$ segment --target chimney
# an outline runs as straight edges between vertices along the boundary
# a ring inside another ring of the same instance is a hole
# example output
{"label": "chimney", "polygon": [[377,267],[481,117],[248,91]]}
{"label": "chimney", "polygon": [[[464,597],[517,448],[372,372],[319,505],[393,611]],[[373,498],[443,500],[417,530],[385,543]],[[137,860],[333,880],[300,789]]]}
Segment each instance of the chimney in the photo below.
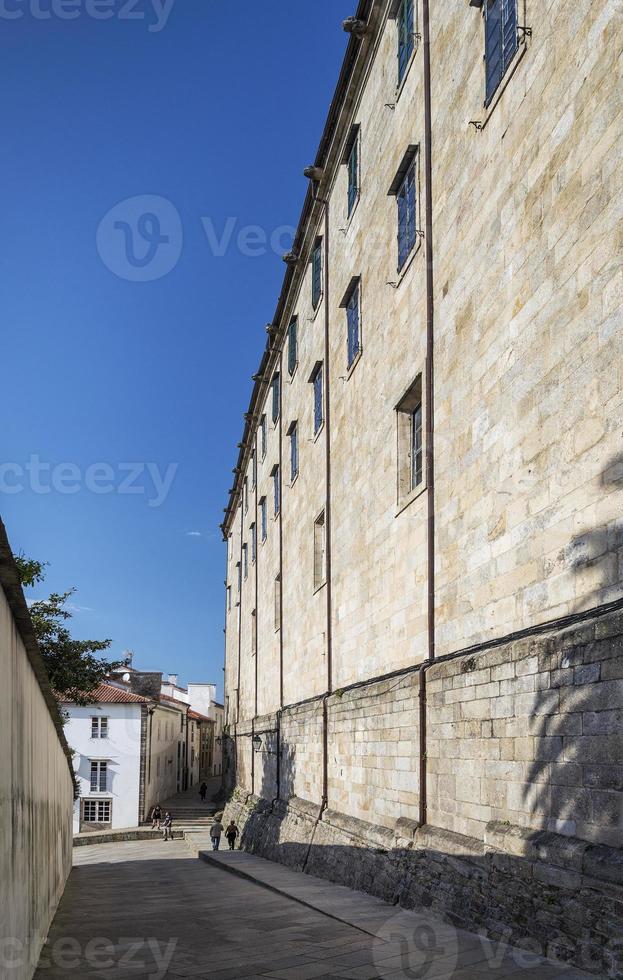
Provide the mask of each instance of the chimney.
{"label": "chimney", "polygon": [[169,674],[168,682],[170,685],[177,686],[178,679],[178,675],[174,673],[170,673],[172,674]]}
{"label": "chimney", "polygon": [[160,697],[162,681],[162,672],[132,672],[129,679],[131,692],[136,694],[156,700]]}

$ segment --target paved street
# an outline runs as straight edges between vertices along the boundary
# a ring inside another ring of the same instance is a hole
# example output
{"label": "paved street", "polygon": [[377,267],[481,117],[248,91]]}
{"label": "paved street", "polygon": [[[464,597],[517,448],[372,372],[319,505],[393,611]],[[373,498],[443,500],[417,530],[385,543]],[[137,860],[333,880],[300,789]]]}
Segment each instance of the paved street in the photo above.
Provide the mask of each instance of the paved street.
{"label": "paved street", "polygon": [[[219,853],[216,864],[198,860],[186,843],[153,841],[89,846],[75,850],[75,865],[36,974],[36,980],[96,980],[191,978],[210,980],[253,980],[260,977],[278,980],[416,980],[500,980],[548,980],[552,977],[579,980],[587,975],[540,962],[523,952],[499,947],[426,916],[394,909],[372,898],[283,869],[241,853]],[[232,864],[236,874],[222,866]]]}

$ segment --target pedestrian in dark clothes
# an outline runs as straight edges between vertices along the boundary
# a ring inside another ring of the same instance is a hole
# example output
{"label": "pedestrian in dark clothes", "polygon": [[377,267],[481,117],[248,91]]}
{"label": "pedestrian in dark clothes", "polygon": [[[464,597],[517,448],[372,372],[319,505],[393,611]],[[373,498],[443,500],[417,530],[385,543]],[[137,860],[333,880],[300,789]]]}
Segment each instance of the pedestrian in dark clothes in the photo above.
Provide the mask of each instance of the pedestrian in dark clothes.
{"label": "pedestrian in dark clothes", "polygon": [[226,829],[226,835],[229,845],[229,850],[235,850],[235,842],[239,834],[239,831],[234,821],[232,820]]}

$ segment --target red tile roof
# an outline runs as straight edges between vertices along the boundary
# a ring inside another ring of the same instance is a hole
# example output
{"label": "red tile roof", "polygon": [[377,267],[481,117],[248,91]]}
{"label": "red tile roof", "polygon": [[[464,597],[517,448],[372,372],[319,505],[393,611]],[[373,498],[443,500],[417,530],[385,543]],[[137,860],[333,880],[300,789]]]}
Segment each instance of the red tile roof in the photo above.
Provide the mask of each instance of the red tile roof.
{"label": "red tile roof", "polygon": [[172,697],[168,695],[160,694],[159,696],[159,700],[168,702],[186,709],[190,708],[189,707],[188,703],[176,698]]}
{"label": "red tile roof", "polygon": [[[88,697],[94,702],[105,703],[148,703],[153,699],[134,694],[130,692],[102,682]],[[62,698],[63,703],[73,703],[71,699],[67,697]]]}
{"label": "red tile roof", "polygon": [[191,709],[190,709],[188,713],[188,717],[194,720],[214,722],[212,718],[211,720],[209,717],[199,713]]}

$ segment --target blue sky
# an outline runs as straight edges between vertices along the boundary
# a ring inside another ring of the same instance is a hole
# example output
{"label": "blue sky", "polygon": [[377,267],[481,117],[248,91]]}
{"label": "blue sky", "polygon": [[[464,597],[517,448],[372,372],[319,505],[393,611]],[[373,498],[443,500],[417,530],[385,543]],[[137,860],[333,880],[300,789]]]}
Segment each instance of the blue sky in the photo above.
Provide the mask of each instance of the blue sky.
{"label": "blue sky", "polygon": [[76,586],[74,632],[78,637],[113,638],[112,655],[133,648],[136,667],[177,671],[183,680],[222,681],[224,550],[219,533],[251,386],[285,269],[276,252],[290,243],[278,230],[296,225],[307,186],[301,170],[313,160],[347,41],[340,22],[354,12],[354,0],[276,1],[258,5],[220,0],[174,0],[167,19],[161,0],[49,0],[4,0],[0,17],[0,53],[5,88],[0,113],[4,147],[0,160],[2,204],[0,387],[0,509],[13,549],[50,562],[44,592]]}

